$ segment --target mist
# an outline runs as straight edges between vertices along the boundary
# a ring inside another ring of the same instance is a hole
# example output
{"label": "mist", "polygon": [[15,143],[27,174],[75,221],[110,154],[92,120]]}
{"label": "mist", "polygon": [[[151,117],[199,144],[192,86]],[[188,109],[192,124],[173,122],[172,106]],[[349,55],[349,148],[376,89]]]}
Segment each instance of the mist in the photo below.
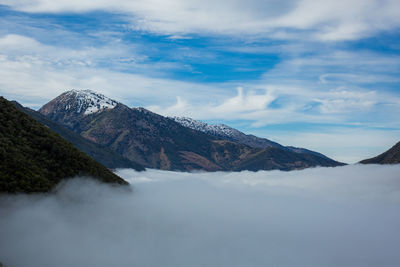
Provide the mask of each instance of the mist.
{"label": "mist", "polygon": [[354,165],[334,168],[315,168],[291,172],[271,171],[224,173],[185,173],[154,170],[139,173],[129,169],[120,169],[115,172],[131,183],[132,190],[101,184],[86,178],[76,178],[61,184],[54,192],[47,194],[10,196],[4,195],[0,197],[0,262],[8,266],[221,266],[400,266],[400,170],[400,166]]}

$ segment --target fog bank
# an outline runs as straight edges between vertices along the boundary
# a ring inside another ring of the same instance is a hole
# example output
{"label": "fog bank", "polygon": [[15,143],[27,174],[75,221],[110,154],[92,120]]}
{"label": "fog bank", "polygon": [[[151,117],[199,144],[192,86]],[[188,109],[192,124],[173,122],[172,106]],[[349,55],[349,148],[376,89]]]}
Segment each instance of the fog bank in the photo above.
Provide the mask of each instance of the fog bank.
{"label": "fog bank", "polygon": [[400,166],[355,165],[335,168],[318,168],[292,172],[270,171],[230,173],[182,173],[151,170],[139,173],[129,169],[121,169],[116,173],[132,184],[132,191],[101,184],[88,179],[74,179],[60,186],[55,194],[30,196],[0,196],[0,262],[8,266],[264,266],[400,266],[400,258]]}

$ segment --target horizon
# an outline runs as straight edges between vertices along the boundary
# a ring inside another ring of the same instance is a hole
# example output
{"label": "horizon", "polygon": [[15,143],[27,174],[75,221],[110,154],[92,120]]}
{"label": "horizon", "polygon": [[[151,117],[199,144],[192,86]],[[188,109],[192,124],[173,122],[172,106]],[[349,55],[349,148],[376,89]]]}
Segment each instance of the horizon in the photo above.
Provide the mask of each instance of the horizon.
{"label": "horizon", "polygon": [[222,123],[246,133],[269,139],[281,144],[307,148],[324,154],[338,161],[352,163],[375,156],[387,150],[400,140],[400,78],[400,19],[396,11],[400,9],[400,4],[395,1],[354,1],[339,3],[332,0],[316,3],[309,1],[252,1],[244,4],[239,1],[220,1],[208,2],[171,0],[160,3],[156,1],[116,1],[112,4],[102,1],[43,1],[0,0],[0,94],[25,106],[36,109],[71,88],[93,90],[130,107],[143,107],[164,116],[183,116],[213,124]]}

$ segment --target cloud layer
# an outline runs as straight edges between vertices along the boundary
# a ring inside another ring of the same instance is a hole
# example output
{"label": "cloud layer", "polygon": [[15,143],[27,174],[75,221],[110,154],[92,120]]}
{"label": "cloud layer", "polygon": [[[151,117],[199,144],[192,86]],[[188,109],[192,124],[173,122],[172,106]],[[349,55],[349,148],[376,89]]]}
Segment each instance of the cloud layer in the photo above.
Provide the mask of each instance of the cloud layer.
{"label": "cloud layer", "polygon": [[179,173],[150,170],[139,173],[126,169],[116,172],[133,184],[133,193],[84,180],[73,180],[61,186],[55,194],[30,196],[2,196],[0,200],[0,261],[7,266],[199,266],[382,266],[396,266],[400,264],[400,258],[398,254],[400,215],[399,211],[400,195],[399,166],[348,166],[336,168],[319,168],[291,172],[191,173]]}
{"label": "cloud layer", "polygon": [[203,33],[212,34],[253,35],[283,39],[299,38],[301,33],[302,38],[307,37],[326,41],[349,40],[372,35],[380,31],[388,31],[398,28],[400,24],[400,20],[397,12],[400,8],[399,2],[395,0],[380,1],[376,0],[351,0],[346,2],[331,0],[320,1],[302,0],[279,1],[273,0],[253,0],[244,2],[236,0],[225,1],[173,0],[164,1],[154,0],[139,0],[135,1],[121,0],[116,1],[64,0],[51,1],[45,0],[26,1],[22,0],[2,0],[0,3],[10,6],[15,9],[27,12],[47,12],[51,13],[70,12],[84,12],[100,10],[106,10],[112,12],[123,12],[131,15],[132,27],[143,30],[176,36],[182,34]]}

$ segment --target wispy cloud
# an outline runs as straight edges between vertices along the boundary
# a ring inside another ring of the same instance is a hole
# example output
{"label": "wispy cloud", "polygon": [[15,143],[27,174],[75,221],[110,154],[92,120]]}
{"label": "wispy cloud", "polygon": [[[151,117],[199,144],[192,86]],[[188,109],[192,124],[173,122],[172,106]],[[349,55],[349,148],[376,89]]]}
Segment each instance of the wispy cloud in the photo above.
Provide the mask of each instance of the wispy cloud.
{"label": "wispy cloud", "polygon": [[[382,125],[387,122],[386,127],[399,127],[396,117],[399,111],[400,99],[395,92],[380,91],[356,86],[326,86],[323,91],[324,85],[316,86],[307,81],[297,80],[298,85],[288,85],[284,82],[269,84],[264,81],[259,81],[255,83],[248,83],[246,90],[239,88],[236,95],[228,96],[215,101],[201,102],[194,100],[189,100],[179,95],[175,104],[169,105],[149,105],[148,108],[159,113],[170,116],[184,115],[205,120],[215,119],[228,121],[238,119],[252,121],[254,126],[261,126],[269,124],[278,124],[292,122],[323,123],[347,123],[355,125],[360,124],[365,126]],[[296,80],[286,81],[294,84]],[[385,118],[379,117],[383,114],[387,114]]]}
{"label": "wispy cloud", "polygon": [[319,1],[304,0],[280,1],[271,0],[233,1],[204,1],[192,0],[188,1],[178,0],[159,1],[155,0],[135,1],[120,0],[111,2],[105,1],[59,0],[55,1],[39,0],[30,1],[18,0],[2,0],[0,3],[10,6],[15,9],[27,12],[48,12],[52,13],[69,12],[84,12],[96,10],[116,11],[131,14],[132,26],[138,29],[177,36],[189,33],[241,34],[250,35],[269,35],[275,38],[290,38],[296,36],[296,33],[292,34],[292,30],[301,31],[302,35],[324,41],[343,40],[349,40],[372,35],[380,31],[386,31],[398,28],[400,24],[400,20],[397,12],[400,8],[399,2],[395,0],[386,1],[372,0],[352,0],[344,2],[331,0]]}
{"label": "wispy cloud", "polygon": [[[110,43],[101,47],[86,47],[79,49],[61,47],[42,44],[36,40],[25,36],[17,35],[8,35],[0,37],[0,91],[3,95],[20,101],[31,106],[38,107],[64,91],[73,88],[89,88],[110,95],[131,105],[143,105],[149,101],[168,101],[169,96],[181,95],[185,97],[192,94],[187,89],[218,94],[215,87],[165,78],[156,78],[151,76],[156,72],[157,68],[166,70],[167,64],[151,64],[150,71],[144,71],[150,67],[148,63],[135,60],[135,55],[126,46],[116,43]],[[126,72],[127,67],[132,72]],[[103,62],[107,62],[106,67]]]}

